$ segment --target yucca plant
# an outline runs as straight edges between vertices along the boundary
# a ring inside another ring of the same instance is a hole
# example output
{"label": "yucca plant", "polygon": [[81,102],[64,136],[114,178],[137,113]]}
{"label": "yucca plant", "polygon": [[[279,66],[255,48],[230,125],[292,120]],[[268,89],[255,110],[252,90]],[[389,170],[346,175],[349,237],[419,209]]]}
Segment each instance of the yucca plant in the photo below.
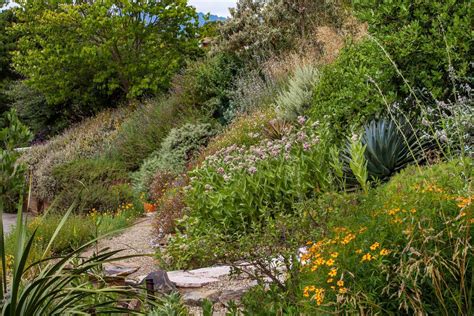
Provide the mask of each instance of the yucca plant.
{"label": "yucca plant", "polygon": [[2,315],[14,316],[37,315],[60,315],[100,313],[117,313],[127,311],[129,309],[117,306],[117,298],[120,297],[120,301],[125,302],[133,298],[140,298],[141,294],[127,287],[111,286],[104,284],[93,283],[91,279],[101,279],[97,277],[90,278],[95,271],[102,271],[102,264],[125,259],[133,256],[118,256],[121,251],[102,251],[88,258],[82,258],[81,254],[98,240],[92,240],[66,255],[53,257],[48,256],[51,247],[56,237],[74,208],[74,205],[68,210],[55,231],[42,255],[41,259],[29,264],[30,256],[36,238],[36,230],[27,239],[21,204],[18,208],[16,230],[16,242],[13,262],[11,271],[7,271],[7,258],[5,250],[2,214],[4,210],[0,201],[0,256],[2,263],[2,271],[0,289],[0,310]]}
{"label": "yucca plant", "polygon": [[[425,152],[428,148],[428,143],[421,140],[418,136],[418,131],[413,129],[409,123],[404,121],[396,121],[391,119],[381,118],[383,119],[373,120],[364,127],[364,131],[360,139],[361,143],[365,148],[364,155],[367,162],[367,170],[369,179],[383,181],[387,181],[392,175],[413,163],[419,164],[425,157]],[[349,184],[352,182],[353,174],[350,165],[352,160],[351,149],[351,142],[348,142],[345,150],[343,151],[342,156],[345,166],[344,170]]]}

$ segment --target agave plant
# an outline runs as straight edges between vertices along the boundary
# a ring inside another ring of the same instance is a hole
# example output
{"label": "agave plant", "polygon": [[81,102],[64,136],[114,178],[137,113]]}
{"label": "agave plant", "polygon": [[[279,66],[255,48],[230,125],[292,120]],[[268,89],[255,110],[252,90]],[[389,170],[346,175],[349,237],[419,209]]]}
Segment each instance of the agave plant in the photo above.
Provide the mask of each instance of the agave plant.
{"label": "agave plant", "polygon": [[[364,127],[364,133],[360,136],[360,142],[365,148],[364,156],[367,163],[367,170],[369,178],[382,181],[386,181],[394,174],[412,163],[420,163],[424,158],[428,144],[418,138],[418,132],[411,127],[407,122],[383,118],[384,119],[373,120]],[[353,173],[349,166],[352,160],[351,149],[351,141],[346,148],[342,155],[345,165],[345,169],[349,184]]]}
{"label": "agave plant", "polygon": [[74,205],[68,210],[53,234],[40,260],[29,264],[29,259],[36,236],[35,230],[28,239],[26,234],[21,205],[18,209],[16,232],[16,247],[11,272],[7,270],[2,217],[3,211],[3,205],[0,200],[0,257],[2,261],[2,271],[0,289],[0,311],[2,315],[16,316],[31,315],[62,315],[79,314],[128,312],[127,308],[117,306],[117,298],[124,302],[133,298],[138,298],[141,294],[126,287],[91,284],[91,274],[98,270],[102,271],[102,265],[105,263],[125,259],[133,256],[117,256],[120,251],[104,251],[96,254],[89,258],[81,258],[81,254],[97,240],[92,240],[67,255],[52,257],[47,256],[56,237],[73,209]]}

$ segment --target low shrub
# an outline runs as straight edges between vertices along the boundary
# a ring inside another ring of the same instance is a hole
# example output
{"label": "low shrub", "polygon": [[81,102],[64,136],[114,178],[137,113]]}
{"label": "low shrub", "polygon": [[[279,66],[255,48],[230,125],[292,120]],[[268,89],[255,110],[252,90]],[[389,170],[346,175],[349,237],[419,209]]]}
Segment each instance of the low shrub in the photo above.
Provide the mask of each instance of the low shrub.
{"label": "low shrub", "polygon": [[[299,262],[292,270],[297,275],[286,280],[284,288],[272,287],[270,291],[264,290],[264,286],[258,287],[243,300],[248,310],[256,315],[271,310],[309,314],[339,313],[343,312],[371,314],[382,313],[415,313],[448,314],[453,311],[463,314],[472,314],[472,307],[469,302],[473,286],[472,279],[473,264],[469,257],[472,247],[470,227],[473,222],[472,168],[468,160],[457,160],[423,168],[410,167],[394,177],[386,184],[371,190],[367,193],[326,193],[316,199],[301,204],[301,234],[298,243],[307,245],[301,251]],[[306,225],[309,220],[313,225]]]}
{"label": "low shrub", "polygon": [[128,176],[123,165],[118,162],[102,159],[83,159],[77,160],[55,167],[53,171],[53,176],[57,184],[57,193],[50,208],[55,211],[64,212],[79,196],[79,202],[77,208],[77,212],[87,212],[94,208],[99,211],[104,211],[118,208],[120,204],[135,199],[134,195],[130,185],[127,183]]}
{"label": "low shrub", "polygon": [[153,177],[157,172],[166,172],[176,175],[184,171],[186,163],[191,160],[201,147],[205,146],[210,138],[215,135],[216,131],[211,124],[207,123],[190,124],[188,123],[178,128],[172,129],[163,141],[159,150],[153,153],[142,165],[139,171],[132,175],[135,190],[138,192],[147,192]]}
{"label": "low shrub", "polygon": [[247,72],[244,72],[234,80],[233,87],[228,91],[229,97],[229,106],[224,115],[225,122],[230,122],[240,115],[251,113],[263,108],[267,105],[271,104],[278,89],[278,83],[260,71],[255,70]]}
{"label": "low shrub", "polygon": [[61,135],[55,137],[46,143],[34,146],[22,156],[20,160],[27,164],[32,176],[32,193],[37,197],[46,200],[52,200],[57,193],[59,188],[56,180],[53,175],[53,170],[57,166],[71,162],[78,159],[83,159],[97,157],[106,152],[110,147],[117,135],[117,130],[129,112],[129,109],[123,108],[116,110],[109,110],[102,112],[95,117],[84,121],[80,124],[71,128]]}
{"label": "low shrub", "polygon": [[220,52],[208,57],[198,62],[191,64],[183,73],[175,78],[172,91],[173,95],[178,99],[185,108],[191,111],[197,111],[200,116],[209,117],[214,117],[224,123],[224,114],[229,107],[229,90],[231,90],[234,80],[240,71],[241,63],[232,53],[224,53]]}
{"label": "low shrub", "polygon": [[305,111],[310,107],[312,99],[314,86],[318,80],[319,74],[315,67],[310,65],[297,67],[293,75],[289,80],[287,87],[280,92],[279,92],[275,102],[278,116],[282,119],[290,121],[296,120],[297,117],[304,115]]}
{"label": "low shrub", "polygon": [[198,162],[202,162],[206,157],[212,155],[218,151],[234,144],[238,146],[247,146],[254,145],[261,141],[261,138],[265,136],[265,130],[269,122],[275,118],[275,111],[270,107],[268,108],[260,109],[247,113],[242,114],[236,118],[232,123],[227,126],[225,130],[211,140],[206,148],[202,151],[197,159]]}
{"label": "low shrub", "polygon": [[154,199],[157,213],[154,223],[156,234],[160,239],[167,234],[174,233],[176,228],[176,222],[184,216],[186,205],[185,205],[183,188],[189,183],[189,179],[185,176],[179,176],[169,182],[163,182],[163,177],[155,177],[152,187],[156,188],[156,182],[160,183],[159,187],[165,187],[154,195]]}
{"label": "low shrub", "polygon": [[139,106],[130,117],[128,117],[118,131],[117,136],[114,140],[110,149],[110,154],[114,160],[121,161],[128,170],[134,171],[138,169],[143,161],[151,154],[160,147],[162,141],[173,127],[181,122],[175,118],[179,116],[180,110],[174,99],[164,99],[152,99]]}
{"label": "low shrub", "polygon": [[[322,68],[319,81],[315,88],[312,106],[309,112],[311,117],[317,120],[323,120],[332,126],[335,135],[348,135],[352,125],[360,126],[386,109],[386,105],[396,100],[396,91],[392,82],[396,76],[395,70],[381,49],[374,41],[366,40],[355,44],[349,44],[341,53],[335,62]],[[383,91],[383,96],[379,91]]]}
{"label": "low shrub", "polygon": [[456,69],[460,77],[468,76],[474,48],[472,35],[468,30],[472,23],[472,4],[468,1],[463,0],[445,1],[421,1],[413,2],[408,0],[394,1],[381,1],[376,3],[368,0],[361,0],[352,2],[355,15],[362,21],[368,23],[369,31],[379,41],[410,85],[411,88],[397,80],[400,100],[412,93],[408,89],[428,89],[437,99],[444,101],[453,96],[450,74],[452,69]]}
{"label": "low shrub", "polygon": [[[332,187],[332,181],[328,164],[326,162],[328,144],[322,127],[316,130],[316,126],[306,122],[300,117],[300,126],[281,139],[263,141],[256,145],[247,147],[233,145],[208,156],[200,167],[189,173],[191,183],[185,189],[185,202],[190,214],[179,224],[183,228],[171,240],[164,257],[171,256],[181,268],[187,265],[199,265],[214,260],[223,254],[205,252],[207,242],[225,243],[240,240],[250,234],[264,230],[275,217],[286,215],[291,216],[295,211],[295,204]],[[173,251],[181,251],[179,255]]]}

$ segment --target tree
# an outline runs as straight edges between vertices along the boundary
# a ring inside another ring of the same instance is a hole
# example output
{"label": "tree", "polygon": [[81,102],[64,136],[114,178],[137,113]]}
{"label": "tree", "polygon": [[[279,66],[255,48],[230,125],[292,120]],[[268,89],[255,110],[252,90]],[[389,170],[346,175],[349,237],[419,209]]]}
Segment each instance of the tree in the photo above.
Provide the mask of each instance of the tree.
{"label": "tree", "polygon": [[[9,81],[14,79],[18,76],[13,71],[11,67],[11,52],[15,49],[16,38],[10,33],[7,30],[16,20],[13,10],[0,11],[0,129],[3,125],[3,114],[9,109],[9,99],[5,92],[8,85]],[[2,6],[0,0],[0,9]]]}
{"label": "tree", "polygon": [[50,105],[70,103],[87,104],[105,96],[109,101],[122,97],[133,98],[148,94],[155,94],[168,88],[172,76],[181,68],[187,57],[195,55],[198,51],[197,21],[195,9],[187,4],[187,0],[122,0],[84,1],[61,0],[55,1],[23,0],[18,2],[22,8],[18,12],[19,22],[12,29],[19,35],[18,48],[14,55],[14,68],[26,78],[26,83],[43,94]]}

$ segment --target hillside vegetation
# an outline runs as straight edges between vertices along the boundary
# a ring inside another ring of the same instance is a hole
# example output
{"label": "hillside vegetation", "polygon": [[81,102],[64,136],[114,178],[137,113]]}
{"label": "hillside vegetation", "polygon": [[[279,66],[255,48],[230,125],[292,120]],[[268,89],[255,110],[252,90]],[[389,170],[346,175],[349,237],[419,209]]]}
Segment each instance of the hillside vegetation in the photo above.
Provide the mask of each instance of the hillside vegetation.
{"label": "hillside vegetation", "polygon": [[[0,111],[7,113],[0,136],[1,193],[8,197],[0,206],[11,213],[29,187],[32,198],[46,205],[46,214],[28,225],[27,236],[38,234],[49,240],[64,213],[71,214],[54,248],[39,242],[32,250],[30,261],[46,249],[51,255],[67,253],[99,235],[128,225],[144,212],[156,212],[154,237],[167,245],[155,254],[161,268],[186,269],[226,263],[257,280],[259,284],[243,297],[240,308],[242,315],[415,314],[472,315],[473,269],[473,153],[474,138],[472,85],[473,63],[472,4],[468,1],[327,1],[239,0],[229,19],[200,25],[195,9],[180,1],[116,1],[44,4],[40,1],[19,1],[23,8],[0,13],[0,42],[6,43],[0,53]],[[31,138],[27,126],[33,131],[37,143],[20,156],[13,147],[25,145]],[[241,261],[253,264],[253,271],[241,271]]]}

